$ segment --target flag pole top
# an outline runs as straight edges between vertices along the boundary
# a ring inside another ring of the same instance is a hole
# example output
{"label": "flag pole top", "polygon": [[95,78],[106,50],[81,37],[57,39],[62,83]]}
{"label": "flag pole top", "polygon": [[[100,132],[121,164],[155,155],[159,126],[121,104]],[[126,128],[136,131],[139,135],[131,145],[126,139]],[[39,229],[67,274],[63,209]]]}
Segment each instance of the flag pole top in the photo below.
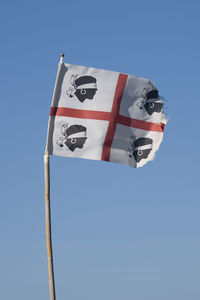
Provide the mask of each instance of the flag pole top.
{"label": "flag pole top", "polygon": [[64,54],[63,52],[60,56],[60,62],[62,65],[63,62]]}

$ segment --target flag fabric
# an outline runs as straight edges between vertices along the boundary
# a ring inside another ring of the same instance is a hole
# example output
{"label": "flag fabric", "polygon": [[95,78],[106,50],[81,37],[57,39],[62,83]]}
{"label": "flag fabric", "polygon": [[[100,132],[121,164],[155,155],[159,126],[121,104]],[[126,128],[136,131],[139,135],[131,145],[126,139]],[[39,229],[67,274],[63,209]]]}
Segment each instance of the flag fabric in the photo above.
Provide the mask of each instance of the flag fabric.
{"label": "flag fabric", "polygon": [[62,63],[60,67],[60,71],[55,90],[56,92],[50,112],[47,145],[46,149],[50,155],[54,155],[107,161],[124,164],[139,168],[154,158],[155,153],[158,149],[163,138],[163,132],[166,122],[166,118],[163,109],[163,102],[156,87],[150,80],[117,72],[83,66]]}

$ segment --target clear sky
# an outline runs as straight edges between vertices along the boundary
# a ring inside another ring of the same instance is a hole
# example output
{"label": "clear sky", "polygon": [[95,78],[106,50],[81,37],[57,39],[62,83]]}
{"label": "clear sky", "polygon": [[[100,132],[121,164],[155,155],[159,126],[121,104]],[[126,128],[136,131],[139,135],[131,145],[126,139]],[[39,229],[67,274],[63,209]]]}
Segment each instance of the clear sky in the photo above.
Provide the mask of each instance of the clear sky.
{"label": "clear sky", "polygon": [[154,161],[139,169],[133,169],[127,166],[94,161],[56,157],[51,157],[51,190],[53,242],[57,300],[86,300],[179,300],[200,300],[200,231],[199,174],[200,158],[199,120],[200,102],[199,95],[200,45],[199,36],[200,24],[199,17],[200,1],[112,1],[22,1],[2,1],[0,14],[1,24],[0,30],[1,38],[0,54],[1,60],[1,153],[0,255],[0,299],[6,300],[15,299],[26,300],[49,299],[45,233],[43,168],[43,154],[45,146],[48,117],[60,53],[65,52],[65,62],[113,70],[148,78],[155,82],[161,94],[167,98],[167,111],[170,119],[165,129],[164,139]]}

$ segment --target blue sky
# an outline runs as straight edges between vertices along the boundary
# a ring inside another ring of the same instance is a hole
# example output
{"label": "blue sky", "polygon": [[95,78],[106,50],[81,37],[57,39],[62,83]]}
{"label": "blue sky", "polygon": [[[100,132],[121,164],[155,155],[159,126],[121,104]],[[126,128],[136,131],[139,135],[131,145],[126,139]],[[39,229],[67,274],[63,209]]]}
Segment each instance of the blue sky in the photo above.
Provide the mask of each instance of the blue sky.
{"label": "blue sky", "polygon": [[0,263],[1,299],[49,299],[45,234],[43,169],[43,154],[45,146],[48,117],[60,53],[65,52],[65,62],[119,71],[151,79],[155,82],[160,91],[167,99],[167,112],[170,119],[165,130],[164,139],[154,161],[139,169],[116,164],[58,157],[51,157],[51,194],[53,243],[57,299],[86,300],[114,299],[161,300],[196,300],[200,299],[199,279],[200,275],[199,165],[199,71],[200,67],[199,14],[200,6],[199,1],[104,1],[37,1],[3,1],[1,8],[1,45],[0,49],[1,65],[1,183],[1,204],[0,208],[1,240]]}

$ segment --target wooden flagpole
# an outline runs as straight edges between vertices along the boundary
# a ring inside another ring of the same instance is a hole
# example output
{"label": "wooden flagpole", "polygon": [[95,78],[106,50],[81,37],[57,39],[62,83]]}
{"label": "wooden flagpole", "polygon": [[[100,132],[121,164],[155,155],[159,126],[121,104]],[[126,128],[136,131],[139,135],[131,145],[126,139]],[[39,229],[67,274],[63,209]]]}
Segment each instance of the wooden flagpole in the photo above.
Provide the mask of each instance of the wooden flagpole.
{"label": "wooden flagpole", "polygon": [[56,299],[55,292],[55,283],[54,278],[53,261],[52,245],[51,228],[51,220],[50,201],[50,177],[49,158],[49,154],[46,152],[44,155],[44,167],[45,187],[45,210],[46,230],[46,242],[47,250],[48,268],[49,288],[50,294],[50,298],[51,300],[55,300]]}
{"label": "wooden flagpole", "polygon": [[[52,123],[52,119],[51,116],[49,122],[48,126],[47,141],[46,149],[44,155],[44,170],[45,192],[45,207],[46,239],[47,252],[48,266],[49,290],[50,292],[50,300],[54,300],[56,299],[55,290],[55,282],[54,278],[53,259],[52,244],[51,227],[51,220],[50,199],[50,163],[48,147],[49,147],[49,130],[51,130]],[[61,54],[61,58],[59,63],[56,81],[52,99],[52,107],[54,107],[55,102],[57,94],[57,89],[60,75],[61,71],[61,67],[63,63],[64,54]]]}

